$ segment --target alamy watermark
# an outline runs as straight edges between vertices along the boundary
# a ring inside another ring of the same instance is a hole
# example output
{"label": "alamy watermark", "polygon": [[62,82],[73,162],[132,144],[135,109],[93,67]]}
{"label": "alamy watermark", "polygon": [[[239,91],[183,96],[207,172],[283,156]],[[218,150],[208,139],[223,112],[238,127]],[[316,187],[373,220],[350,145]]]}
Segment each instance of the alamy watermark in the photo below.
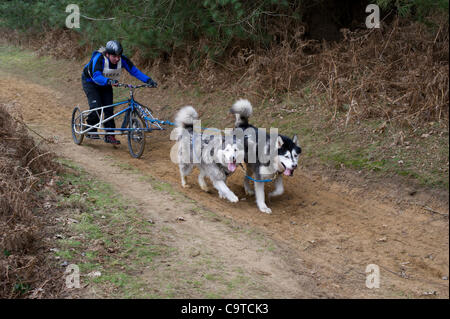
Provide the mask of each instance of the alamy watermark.
{"label": "alamy watermark", "polygon": [[366,13],[370,13],[366,18],[366,19],[365,23],[367,28],[371,29],[376,28],[380,28],[380,10],[378,5],[374,4],[370,4],[366,7],[365,11]]}
{"label": "alamy watermark", "polygon": [[[236,155],[236,161],[238,164],[244,162],[244,149],[245,147],[246,163],[253,163],[272,164],[278,154],[278,150],[281,146],[277,128],[270,128],[269,132],[264,128],[248,128],[244,130],[240,128],[226,128],[223,131],[215,128],[210,128],[202,129],[201,124],[201,120],[195,120],[193,123],[192,131],[182,127],[178,127],[171,131],[170,139],[176,141],[171,150],[170,157],[173,163],[218,163],[219,158],[218,154],[229,145],[233,145]],[[182,157],[179,157],[179,148],[181,148]]]}
{"label": "alamy watermark", "polygon": [[[79,7],[77,4],[70,4],[66,6],[65,12],[70,14],[66,18],[65,23],[66,27],[70,29],[75,28],[80,28],[80,17],[83,17],[89,20],[97,20],[101,21],[108,20],[113,20],[116,18],[91,18],[81,15]],[[370,13],[366,18],[365,24],[367,28],[371,29],[374,28],[380,28],[380,9],[378,5],[374,4],[369,4],[365,10],[366,13]]]}
{"label": "alamy watermark", "polygon": [[80,10],[78,5],[74,4],[68,4],[65,10],[66,13],[70,13],[66,18],[65,23],[67,28],[71,29],[74,28],[80,28]]}
{"label": "alamy watermark", "polygon": [[69,264],[71,265],[68,265],[64,273],[68,275],[65,277],[66,281],[66,288],[72,289],[73,288],[80,288],[80,271],[79,266],[78,266],[74,264]]}
{"label": "alamy watermark", "polygon": [[370,289],[376,288],[380,288],[380,269],[378,265],[374,264],[368,264],[366,268],[366,287]]}

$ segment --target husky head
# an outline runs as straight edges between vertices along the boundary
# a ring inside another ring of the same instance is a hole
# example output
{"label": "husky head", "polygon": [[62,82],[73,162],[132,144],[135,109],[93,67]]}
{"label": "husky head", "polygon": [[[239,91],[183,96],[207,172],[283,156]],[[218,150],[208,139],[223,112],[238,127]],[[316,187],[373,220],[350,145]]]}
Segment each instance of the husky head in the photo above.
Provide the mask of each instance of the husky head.
{"label": "husky head", "polygon": [[220,163],[227,168],[230,172],[234,172],[236,170],[237,164],[242,162],[244,157],[244,150],[239,148],[237,143],[225,143],[224,148],[217,151],[217,155]]}
{"label": "husky head", "polygon": [[291,140],[284,136],[279,135],[277,139],[276,144],[278,154],[276,162],[278,171],[283,174],[287,176],[293,176],[293,171],[297,168],[298,164],[298,159],[301,153],[301,148],[298,144],[298,139],[296,134]]}

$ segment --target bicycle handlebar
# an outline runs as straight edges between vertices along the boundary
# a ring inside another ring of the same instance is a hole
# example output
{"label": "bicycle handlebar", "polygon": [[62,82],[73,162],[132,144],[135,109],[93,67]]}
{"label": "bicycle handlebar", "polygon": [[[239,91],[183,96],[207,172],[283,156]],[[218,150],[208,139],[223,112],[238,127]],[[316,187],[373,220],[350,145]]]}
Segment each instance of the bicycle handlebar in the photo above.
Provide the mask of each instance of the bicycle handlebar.
{"label": "bicycle handlebar", "polygon": [[146,84],[138,85],[134,85],[122,83],[118,83],[113,85],[113,86],[118,87],[125,87],[131,89],[141,88],[143,87],[154,88],[154,86],[152,85]]}

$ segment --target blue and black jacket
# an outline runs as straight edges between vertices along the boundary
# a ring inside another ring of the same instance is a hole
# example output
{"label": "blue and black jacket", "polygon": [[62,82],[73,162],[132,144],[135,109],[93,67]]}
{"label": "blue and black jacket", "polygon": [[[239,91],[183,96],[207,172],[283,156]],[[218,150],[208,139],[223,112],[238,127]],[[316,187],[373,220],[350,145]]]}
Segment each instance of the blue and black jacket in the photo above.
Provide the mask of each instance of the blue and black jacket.
{"label": "blue and black jacket", "polygon": [[[103,86],[108,85],[108,78],[103,76],[104,60],[103,54],[98,51],[94,51],[90,60],[88,64],[86,64],[83,70],[82,77],[86,82],[92,82],[98,85]],[[126,56],[122,55],[121,57],[122,61],[122,67],[128,71],[131,75],[144,82],[147,82],[150,78],[139,70]],[[109,63],[111,69],[117,68],[117,65]]]}

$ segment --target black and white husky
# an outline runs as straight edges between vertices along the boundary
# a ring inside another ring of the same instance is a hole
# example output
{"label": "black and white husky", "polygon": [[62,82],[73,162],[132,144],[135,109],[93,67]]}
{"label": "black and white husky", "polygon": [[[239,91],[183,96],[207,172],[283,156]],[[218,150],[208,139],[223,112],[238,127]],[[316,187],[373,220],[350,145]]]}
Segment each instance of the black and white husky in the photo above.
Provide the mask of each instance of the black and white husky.
{"label": "black and white husky", "polygon": [[[232,107],[230,111],[236,116],[235,129],[239,129],[243,130],[244,147],[245,154],[244,159],[246,166],[246,177],[244,177],[244,187],[246,195],[252,195],[256,193],[256,201],[259,211],[270,214],[272,210],[265,204],[264,181],[274,180],[275,186],[275,190],[269,194],[269,197],[280,196],[284,191],[283,183],[282,179],[283,175],[292,176],[294,171],[298,165],[298,159],[301,152],[301,148],[298,144],[298,139],[296,134],[292,139],[279,134],[271,135],[249,124],[248,119],[252,113],[252,106],[248,100],[244,99],[239,99]],[[253,176],[255,192],[251,190],[248,177]],[[263,162],[262,158],[266,159]]]}
{"label": "black and white husky", "polygon": [[218,191],[220,198],[224,198],[232,202],[238,202],[238,197],[230,190],[226,184],[226,180],[236,169],[239,160],[242,162],[244,154],[243,149],[239,150],[234,139],[225,138],[222,134],[210,135],[196,131],[194,131],[195,126],[195,122],[198,118],[198,114],[192,106],[184,106],[177,114],[175,118],[175,123],[177,127],[176,139],[178,140],[178,146],[177,157],[181,178],[181,183],[183,187],[190,187],[186,182],[186,178],[192,171],[195,166],[199,168],[200,172],[198,178],[198,182],[202,190],[207,191],[209,190],[204,178],[208,177]]}

